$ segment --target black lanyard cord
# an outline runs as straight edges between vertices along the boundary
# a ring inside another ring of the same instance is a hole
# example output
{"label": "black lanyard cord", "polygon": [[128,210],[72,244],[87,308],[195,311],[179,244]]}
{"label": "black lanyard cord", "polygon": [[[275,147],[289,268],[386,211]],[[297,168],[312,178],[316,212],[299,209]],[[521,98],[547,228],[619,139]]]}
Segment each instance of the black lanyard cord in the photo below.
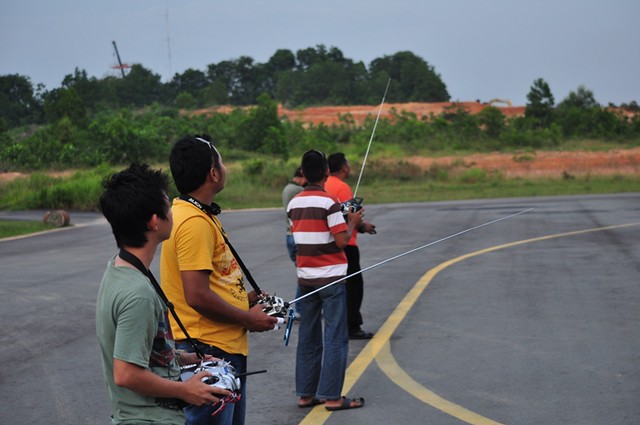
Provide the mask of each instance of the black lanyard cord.
{"label": "black lanyard cord", "polygon": [[201,360],[204,359],[204,355],[195,342],[190,336],[176,313],[174,305],[169,300],[150,270],[146,269],[140,259],[133,254],[122,248],[119,253],[119,257],[128,262],[135,267],[149,279],[156,292],[167,307],[178,325],[186,337],[186,338],[192,345],[197,355]]}

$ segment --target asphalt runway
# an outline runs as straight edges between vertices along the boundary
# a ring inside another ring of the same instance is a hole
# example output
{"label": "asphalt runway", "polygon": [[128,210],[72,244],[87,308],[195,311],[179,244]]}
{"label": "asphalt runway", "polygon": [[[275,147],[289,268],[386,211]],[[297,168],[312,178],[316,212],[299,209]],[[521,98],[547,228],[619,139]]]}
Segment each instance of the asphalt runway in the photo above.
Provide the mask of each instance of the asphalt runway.
{"label": "asphalt runway", "polygon": [[[366,267],[481,224],[533,207],[529,212],[444,240],[365,272],[364,328],[377,334],[372,341],[350,341],[349,362],[344,394],[367,399],[365,408],[330,413],[321,408],[297,409],[294,388],[296,325],[288,348],[284,346],[282,330],[251,335],[250,370],[268,369],[267,373],[248,377],[249,405],[247,424],[369,424],[373,423],[434,424],[640,424],[640,193],[633,194],[373,205],[373,199],[365,199],[366,219],[377,225],[378,235],[360,235],[361,265]],[[109,423],[109,409],[95,335],[94,309],[97,291],[106,263],[117,250],[107,222],[98,214],[71,212],[71,228],[23,238],[0,240],[0,315],[3,331],[0,337],[0,423],[65,425]],[[248,211],[223,211],[220,219],[239,253],[263,289],[289,300],[295,297],[295,271],[284,246],[284,217],[281,209]],[[0,219],[41,219],[44,211],[2,212]],[[158,275],[157,261],[151,269]]]}

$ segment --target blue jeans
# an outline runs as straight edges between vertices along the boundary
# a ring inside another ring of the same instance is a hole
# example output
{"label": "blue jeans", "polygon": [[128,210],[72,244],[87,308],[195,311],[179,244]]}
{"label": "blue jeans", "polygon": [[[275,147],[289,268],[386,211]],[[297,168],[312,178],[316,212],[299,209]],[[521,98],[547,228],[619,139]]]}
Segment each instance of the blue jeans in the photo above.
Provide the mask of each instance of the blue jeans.
{"label": "blue jeans", "polygon": [[[286,244],[289,256],[295,266],[296,261],[297,249],[294,239],[293,235],[286,235]],[[295,310],[301,317],[301,310],[300,303],[295,303]],[[297,288],[295,298],[299,298],[301,296],[299,286]]]}
{"label": "blue jeans", "polygon": [[[234,403],[228,403],[223,410],[213,417],[214,406],[210,405],[198,406],[189,406],[184,409],[186,419],[184,425],[244,425],[246,410],[246,377],[241,377],[241,399]],[[207,345],[195,340],[195,342],[201,352],[223,359],[228,362],[236,369],[236,373],[243,373],[247,371],[247,357],[239,354],[229,354],[216,347]],[[176,348],[185,350],[189,352],[194,352],[193,345],[187,341],[176,342]]]}
{"label": "blue jeans", "polygon": [[295,263],[296,261],[297,248],[294,239],[293,235],[286,235],[286,244],[288,253],[291,260],[291,261]]}
{"label": "blue jeans", "polygon": [[[335,400],[341,398],[347,361],[348,347],[348,337],[345,284],[341,282],[318,292],[300,301],[303,319],[300,323],[296,360],[296,396],[301,397],[309,397],[314,396],[319,399]],[[312,292],[314,288],[300,287],[302,295]],[[321,321],[324,317],[324,335]]]}

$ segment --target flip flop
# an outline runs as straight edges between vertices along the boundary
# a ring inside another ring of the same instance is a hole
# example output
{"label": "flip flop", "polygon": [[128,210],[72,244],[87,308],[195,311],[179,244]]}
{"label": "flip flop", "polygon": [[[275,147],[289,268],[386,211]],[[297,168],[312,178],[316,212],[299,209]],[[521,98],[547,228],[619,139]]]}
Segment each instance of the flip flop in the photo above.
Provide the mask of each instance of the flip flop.
{"label": "flip flop", "polygon": [[[359,408],[364,406],[365,402],[364,398],[358,397],[360,398],[355,398],[349,399],[343,396],[341,404],[338,406],[325,406],[325,409],[329,411],[333,411],[349,409]],[[356,405],[352,405],[353,402]]]}
{"label": "flip flop", "polygon": [[307,408],[315,406],[320,404],[324,404],[324,401],[318,400],[318,399],[314,397],[310,401],[303,403],[298,403],[298,407],[301,408]]}

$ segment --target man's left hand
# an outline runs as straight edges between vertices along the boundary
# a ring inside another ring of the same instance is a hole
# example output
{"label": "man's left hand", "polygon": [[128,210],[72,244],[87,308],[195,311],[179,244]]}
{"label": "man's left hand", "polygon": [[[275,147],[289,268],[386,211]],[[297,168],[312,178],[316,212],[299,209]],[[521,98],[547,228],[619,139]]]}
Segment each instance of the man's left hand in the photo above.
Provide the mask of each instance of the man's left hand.
{"label": "man's left hand", "polygon": [[363,222],[359,228],[359,232],[363,233],[376,234],[376,227],[374,224],[367,222]]}

